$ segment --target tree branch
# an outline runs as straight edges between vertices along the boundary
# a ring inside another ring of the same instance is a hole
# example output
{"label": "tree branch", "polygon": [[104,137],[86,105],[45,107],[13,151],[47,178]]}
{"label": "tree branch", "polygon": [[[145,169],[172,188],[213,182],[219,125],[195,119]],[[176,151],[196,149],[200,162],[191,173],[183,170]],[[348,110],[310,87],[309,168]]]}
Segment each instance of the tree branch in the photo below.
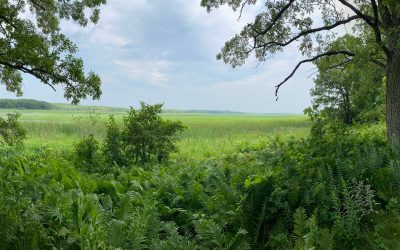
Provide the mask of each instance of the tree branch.
{"label": "tree branch", "polygon": [[259,33],[254,37],[255,39],[259,36],[265,35],[275,24],[282,16],[286,11],[293,3],[296,0],[289,0],[289,3],[288,3],[278,12],[274,18],[272,18],[271,22],[267,27],[266,29]]}
{"label": "tree branch", "polygon": [[289,80],[289,79],[293,77],[293,76],[297,71],[301,65],[308,62],[312,62],[319,59],[320,58],[328,56],[344,55],[351,56],[351,57],[355,56],[355,53],[348,51],[342,50],[344,51],[329,51],[315,56],[311,58],[300,61],[293,70],[282,82],[275,86],[276,88],[275,92],[276,100],[278,100],[278,93],[281,86]]}
{"label": "tree branch", "polygon": [[362,18],[366,23],[372,27],[374,26],[374,17],[372,17],[368,15],[364,14],[358,9],[356,7],[345,0],[337,0],[341,3],[352,10],[355,14]]}
{"label": "tree branch", "polygon": [[249,0],[245,0],[247,1],[243,2],[239,13],[239,17],[238,17],[237,21],[239,21],[242,15],[245,5],[249,3]]}
{"label": "tree branch", "polygon": [[260,48],[272,46],[277,46],[284,47],[290,44],[300,38],[304,36],[326,30],[330,30],[335,28],[338,26],[343,25],[352,21],[355,20],[359,19],[360,17],[356,15],[355,15],[343,20],[339,21],[331,25],[312,29],[305,30],[301,32],[287,41],[285,42],[277,42],[273,41],[263,44],[256,46],[254,46],[250,51],[246,52],[249,53],[255,49]]}
{"label": "tree branch", "polygon": [[386,55],[389,56],[390,53],[389,50],[382,40],[382,37],[379,25],[379,19],[378,6],[376,0],[371,0],[371,4],[373,8],[374,18],[374,23],[373,28],[375,35],[376,41],[378,44],[383,50]]}
{"label": "tree branch", "polygon": [[30,74],[33,76],[34,76],[39,79],[45,84],[49,86],[55,91],[56,91],[55,87],[50,83],[42,76],[36,72],[35,71],[34,69],[30,69],[22,65],[15,65],[7,62],[1,61],[0,60],[0,64],[1,64],[10,68],[14,69],[19,70],[22,72]]}

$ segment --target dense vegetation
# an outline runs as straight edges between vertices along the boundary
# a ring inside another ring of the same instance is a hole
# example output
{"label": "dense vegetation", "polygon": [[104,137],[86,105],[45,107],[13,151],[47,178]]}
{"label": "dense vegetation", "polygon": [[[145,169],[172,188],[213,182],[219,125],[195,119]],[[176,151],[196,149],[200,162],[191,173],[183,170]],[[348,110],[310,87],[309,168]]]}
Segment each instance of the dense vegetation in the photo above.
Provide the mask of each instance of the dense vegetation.
{"label": "dense vegetation", "polygon": [[2,183],[0,189],[1,245],[8,249],[48,249],[52,248],[85,249],[113,248],[132,249],[302,249],[396,249],[400,247],[396,237],[400,232],[399,220],[400,178],[398,151],[386,146],[384,130],[377,126],[361,129],[350,129],[339,126],[316,124],[308,138],[285,141],[273,140],[266,144],[241,149],[236,153],[220,158],[209,158],[200,162],[186,161],[170,161],[163,164],[132,165],[121,167],[101,161],[104,172],[94,172],[89,168],[75,168],[73,153],[46,149],[23,151],[7,148],[1,149],[0,172]]}
{"label": "dense vegetation", "polygon": [[92,134],[85,138],[75,145],[75,152],[77,163],[90,168],[97,172],[96,166],[102,166],[100,158],[109,164],[115,164],[122,167],[133,163],[138,164],[144,164],[155,161],[161,163],[169,158],[170,153],[177,150],[176,143],[176,134],[185,128],[180,121],[165,120],[160,115],[162,112],[162,104],[150,105],[141,102],[141,109],[135,110],[132,106],[127,115],[123,117],[123,125],[122,130],[117,124],[114,117],[110,116],[109,121],[106,126],[106,135],[101,148],[99,147],[99,143]]}
{"label": "dense vegetation", "polygon": [[[305,111],[313,118],[311,132],[305,137],[275,138],[256,144],[243,144],[230,152],[218,151],[211,156],[196,158],[186,154],[170,158],[171,153],[183,146],[176,144],[177,134],[184,129],[182,123],[163,119],[160,105],[142,105],[140,110],[130,109],[127,115],[118,120],[111,116],[107,124],[99,126],[98,115],[91,113],[80,132],[73,122],[60,126],[81,139],[74,147],[63,148],[57,147],[22,148],[26,123],[18,123],[19,114],[8,114],[6,119],[0,118],[1,145],[0,150],[0,248],[6,249],[324,249],[400,249],[400,165],[399,80],[400,60],[399,35],[400,5],[397,0],[375,1],[275,1],[265,0],[266,10],[256,17],[254,23],[245,26],[242,32],[226,43],[218,58],[235,67],[243,64],[253,51],[257,60],[262,61],[301,38],[299,49],[308,59],[301,61],[288,77],[276,86],[278,90],[304,62],[314,62],[319,70],[311,93],[314,98],[313,106]],[[4,52],[0,54],[0,80],[7,90],[21,95],[22,73],[29,73],[49,86],[64,85],[64,97],[75,103],[87,97],[99,98],[101,80],[94,72],[84,73],[82,60],[75,57],[77,47],[60,32],[60,21],[71,19],[82,26],[97,22],[103,0],[65,1],[58,0],[41,3],[34,1],[0,2],[1,40]],[[202,0],[201,4],[210,10],[226,4],[242,12],[247,4],[256,4],[258,1]],[[338,38],[329,33],[320,33],[354,21],[354,34]],[[47,104],[28,100],[15,102],[4,100],[5,108],[44,108]],[[311,16],[320,11],[324,26],[313,28]],[[44,123],[33,122],[27,127],[39,127],[49,133],[45,118]],[[215,137],[221,132],[215,129],[210,134]],[[234,127],[245,125],[235,120]],[[260,129],[256,136],[266,131]],[[386,124],[381,123],[386,116]]]}
{"label": "dense vegetation", "polygon": [[160,120],[161,106],[142,105],[140,110],[131,109],[121,123],[117,124],[112,116],[109,120],[104,141],[100,143],[92,134],[75,145],[75,150],[57,150],[48,148],[26,149],[7,147],[0,149],[0,175],[3,184],[0,188],[1,234],[6,236],[1,239],[0,245],[7,249],[48,249],[55,248],[78,249],[311,249],[396,249],[400,247],[396,235],[400,233],[400,151],[386,144],[384,128],[380,125],[355,125],[350,127],[342,123],[315,117],[310,135],[304,138],[274,139],[257,145],[243,146],[233,153],[194,161],[189,158],[173,158],[159,163],[155,157],[143,162],[117,149],[125,143],[122,137],[128,138],[131,130],[143,129],[144,134],[163,137],[158,126],[146,126],[138,124],[165,124]]}
{"label": "dense vegetation", "polygon": [[0,99],[0,109],[18,109],[39,110],[49,110],[53,108],[52,104],[51,104],[47,102],[30,99]]}

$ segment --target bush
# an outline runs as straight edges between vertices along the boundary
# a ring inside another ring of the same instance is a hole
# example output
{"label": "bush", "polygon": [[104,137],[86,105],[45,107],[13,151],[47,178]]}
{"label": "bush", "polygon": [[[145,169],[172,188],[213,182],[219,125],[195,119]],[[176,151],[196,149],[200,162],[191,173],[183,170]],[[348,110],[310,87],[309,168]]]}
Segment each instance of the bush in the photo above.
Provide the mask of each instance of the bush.
{"label": "bush", "polygon": [[3,139],[3,140],[2,144],[6,144],[10,146],[18,145],[22,145],[24,138],[25,140],[26,134],[26,130],[19,124],[18,119],[21,115],[18,113],[15,113],[11,114],[7,114],[7,120],[4,120],[6,119],[0,117],[0,134]]}
{"label": "bush", "polygon": [[124,125],[121,131],[118,128],[113,117],[110,118],[110,121],[107,125],[107,135],[104,144],[104,153],[108,161],[114,162],[118,164],[123,164],[127,161],[144,164],[155,160],[159,163],[168,158],[169,154],[176,150],[175,142],[176,140],[176,133],[185,129],[180,121],[163,120],[160,115],[162,112],[162,104],[150,105],[141,102],[141,107],[138,111],[131,107],[128,115],[123,118]]}
{"label": "bush", "polygon": [[110,116],[110,120],[108,124],[106,124],[106,135],[105,139],[103,143],[103,149],[102,147],[103,154],[106,160],[109,164],[116,164],[119,166],[123,166],[126,162],[125,158],[122,151],[122,135],[120,130],[117,125],[113,116]]}
{"label": "bush", "polygon": [[79,143],[75,144],[75,160],[78,166],[82,167],[89,170],[90,171],[96,171],[99,161],[99,142],[94,138],[93,134],[90,134],[90,135],[82,139]]}

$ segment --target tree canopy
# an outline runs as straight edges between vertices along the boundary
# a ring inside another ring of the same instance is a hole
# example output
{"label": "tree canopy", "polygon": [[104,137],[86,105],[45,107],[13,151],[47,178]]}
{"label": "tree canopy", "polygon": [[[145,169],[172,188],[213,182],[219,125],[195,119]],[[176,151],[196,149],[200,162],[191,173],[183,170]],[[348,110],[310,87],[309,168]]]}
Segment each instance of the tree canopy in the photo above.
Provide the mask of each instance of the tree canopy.
{"label": "tree canopy", "polygon": [[[291,78],[302,64],[317,61],[325,57],[333,57],[342,56],[347,61],[369,61],[384,69],[387,77],[386,96],[387,115],[386,117],[388,142],[400,141],[400,1],[394,0],[277,0],[202,0],[201,4],[209,11],[222,5],[228,5],[234,10],[245,11],[245,7],[260,2],[264,4],[263,10],[256,16],[254,21],[246,25],[241,32],[226,42],[217,58],[235,67],[243,65],[250,55],[254,55],[259,61],[265,61],[272,55],[283,50],[287,46],[298,43],[299,50],[306,58],[298,63],[285,79],[276,85],[276,96],[280,87]],[[351,24],[354,34],[359,37],[364,37],[365,46],[369,49],[363,51],[368,53],[357,53],[360,51],[338,47],[334,49],[329,45],[338,37],[337,29],[346,24]]]}
{"label": "tree canopy", "polygon": [[[384,85],[382,84],[384,77],[384,70],[370,62],[350,62],[339,56],[337,57],[330,57],[324,58],[318,61],[317,65],[319,73],[314,81],[315,85],[311,92],[313,99],[313,106],[305,111],[314,117],[317,116],[322,119],[327,120],[338,120],[350,125],[355,121],[363,123],[383,120],[384,114]],[[347,35],[338,39],[330,45],[334,47],[340,46],[351,49],[361,51],[369,48],[364,48],[365,44],[361,38]]]}
{"label": "tree canopy", "polygon": [[64,90],[64,96],[74,104],[78,103],[80,99],[84,99],[89,96],[97,100],[101,94],[101,81],[99,76],[92,71],[86,72],[81,58],[75,57],[78,50],[76,45],[61,32],[61,23],[70,20],[82,26],[86,26],[90,22],[96,23],[99,18],[100,6],[106,3],[106,0],[76,0],[72,1],[56,0],[39,1],[35,0],[20,0],[16,1],[0,0],[0,81],[8,91],[13,92],[18,96],[22,95],[22,73],[30,74],[55,90],[57,85],[61,85]]}

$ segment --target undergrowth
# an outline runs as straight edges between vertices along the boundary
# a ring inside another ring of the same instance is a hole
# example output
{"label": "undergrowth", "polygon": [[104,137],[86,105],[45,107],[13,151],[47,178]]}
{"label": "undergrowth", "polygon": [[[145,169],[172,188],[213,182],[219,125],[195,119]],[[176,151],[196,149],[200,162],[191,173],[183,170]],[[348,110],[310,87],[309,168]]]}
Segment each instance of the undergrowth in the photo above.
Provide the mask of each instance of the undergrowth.
{"label": "undergrowth", "polygon": [[[4,148],[0,149],[0,245],[2,249],[244,249],[400,249],[400,244],[397,239],[400,234],[400,170],[399,151],[386,145],[384,131],[378,127],[352,129],[316,124],[309,138],[285,140],[276,139],[257,146],[242,146],[238,152],[221,157],[209,158],[199,162],[180,160],[168,161],[162,164],[131,165],[123,167],[103,161],[97,162],[102,157],[94,157],[81,168],[75,166],[72,152],[60,152],[45,148],[26,151]],[[98,166],[102,171],[95,171]]]}

